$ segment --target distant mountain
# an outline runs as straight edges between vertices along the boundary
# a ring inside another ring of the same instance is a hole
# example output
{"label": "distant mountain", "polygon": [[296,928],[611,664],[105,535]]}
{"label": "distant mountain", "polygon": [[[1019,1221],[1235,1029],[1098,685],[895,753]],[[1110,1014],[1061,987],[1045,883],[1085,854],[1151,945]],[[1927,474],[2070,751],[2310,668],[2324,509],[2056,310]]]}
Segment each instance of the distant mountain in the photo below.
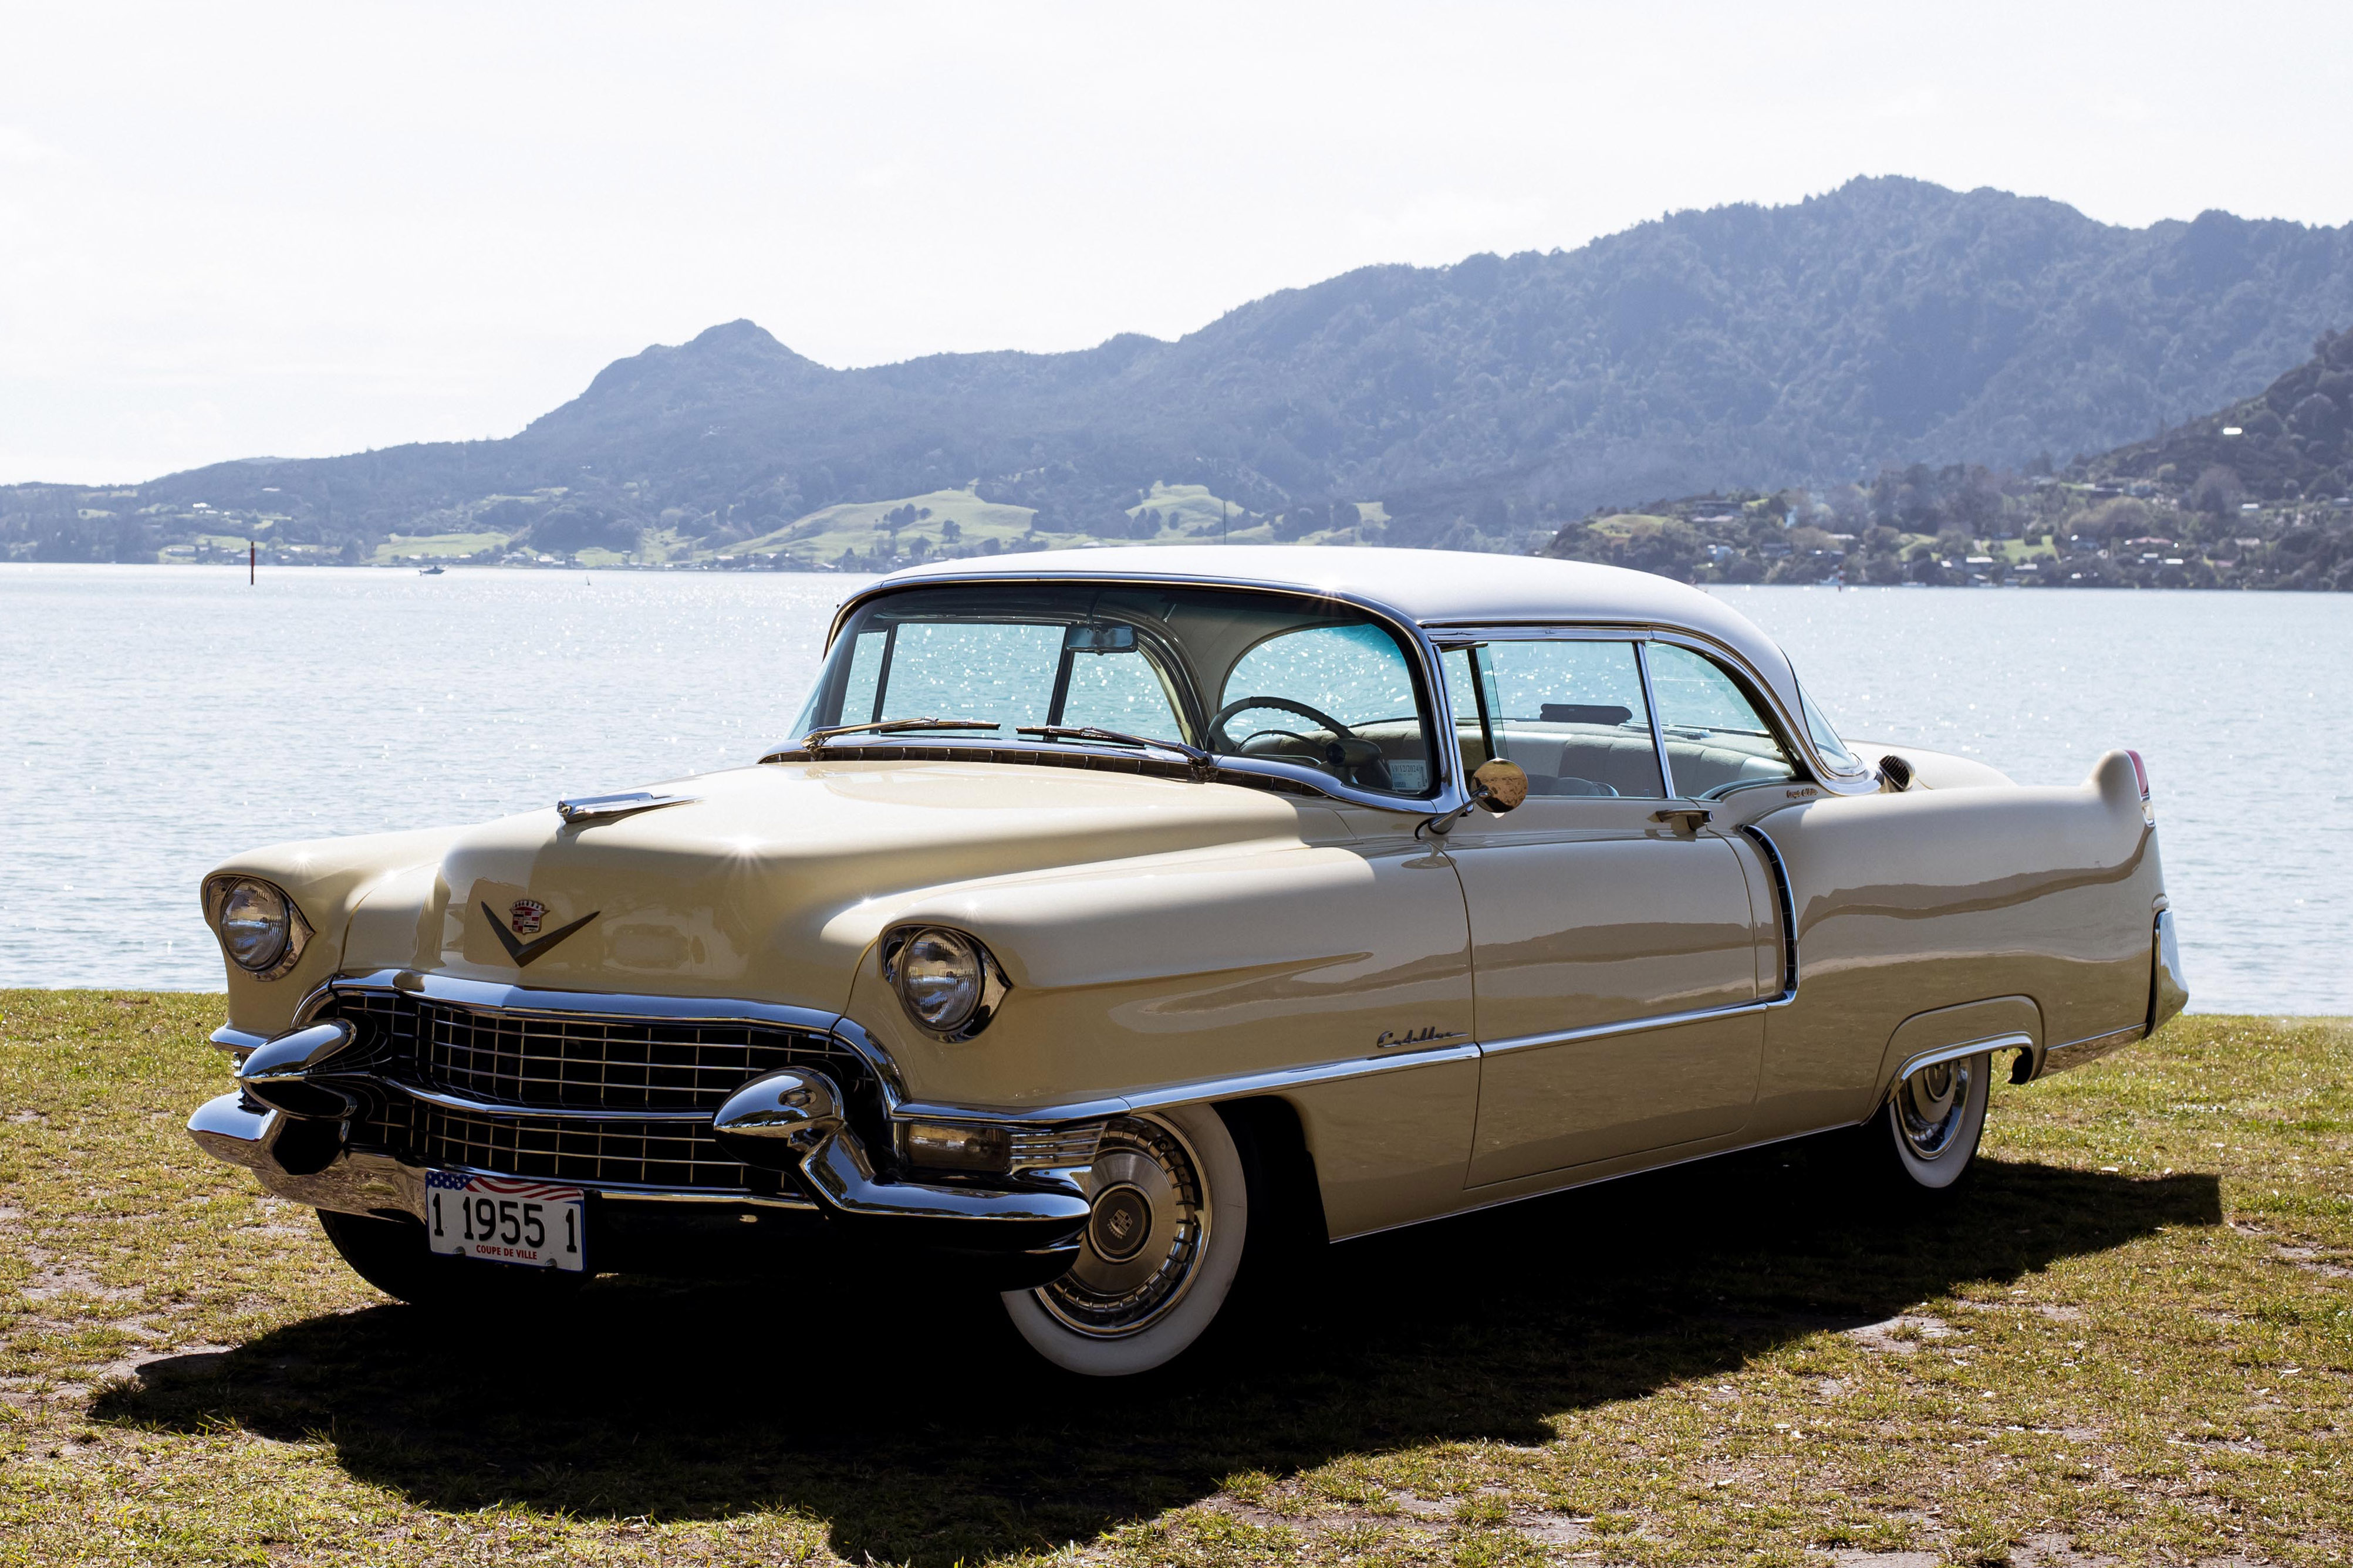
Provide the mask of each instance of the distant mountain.
{"label": "distant mountain", "polygon": [[1520,549],[1597,503],[1633,495],[1843,479],[1890,462],[2019,464],[2037,452],[2100,451],[2259,390],[2327,327],[2353,320],[2353,225],[2330,229],[2210,214],[2139,229],[2104,226],[2057,202],[1869,178],[1793,205],[1683,212],[1564,253],[1478,256],[1449,268],[1373,267],[1256,301],[1173,343],[1128,335],[1077,353],[959,353],[846,372],[815,364],[746,321],[614,363],[576,398],[506,440],[410,446],[329,459],[225,464],[166,478],[94,504],[68,486],[0,492],[0,550],[101,558],[187,526],[191,508],[280,517],[279,538],[370,549],[390,533],[494,534],[533,549],[726,549],[832,507],[953,492],[1033,511],[1040,532],[1136,538],[1152,486],[1202,487],[1244,530],[1377,531],[1390,542]]}
{"label": "distant mountain", "polygon": [[1722,490],[1596,513],[1564,526],[1540,553],[1620,564],[1695,583],[2011,584],[2074,586],[2353,590],[2353,331],[2326,333],[2312,345],[2312,357],[2279,376],[2259,395],[2101,454],[2078,457],[2060,473],[2040,459],[2018,472],[1978,464],[1888,465],[1852,484]]}

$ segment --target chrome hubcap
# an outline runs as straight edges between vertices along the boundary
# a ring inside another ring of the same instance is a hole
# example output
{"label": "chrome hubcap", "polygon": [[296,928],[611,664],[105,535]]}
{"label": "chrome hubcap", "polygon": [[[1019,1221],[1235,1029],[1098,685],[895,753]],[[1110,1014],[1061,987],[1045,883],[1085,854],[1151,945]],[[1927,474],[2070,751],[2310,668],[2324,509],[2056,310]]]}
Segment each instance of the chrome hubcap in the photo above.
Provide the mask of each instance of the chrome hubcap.
{"label": "chrome hubcap", "polygon": [[1078,1260],[1064,1276],[1035,1292],[1048,1310],[1072,1330],[1093,1337],[1113,1338],[1136,1332],[1174,1308],[1191,1285],[1208,1239],[1210,1219],[1194,1152],[1179,1132],[1153,1119],[1121,1119],[1106,1127],[1093,1165],[1082,1181],[1093,1205]]}
{"label": "chrome hubcap", "polygon": [[1914,1074],[1900,1085],[1896,1098],[1897,1127],[1912,1152],[1924,1159],[1933,1159],[1951,1145],[1963,1125],[1978,1058],[1936,1064]]}

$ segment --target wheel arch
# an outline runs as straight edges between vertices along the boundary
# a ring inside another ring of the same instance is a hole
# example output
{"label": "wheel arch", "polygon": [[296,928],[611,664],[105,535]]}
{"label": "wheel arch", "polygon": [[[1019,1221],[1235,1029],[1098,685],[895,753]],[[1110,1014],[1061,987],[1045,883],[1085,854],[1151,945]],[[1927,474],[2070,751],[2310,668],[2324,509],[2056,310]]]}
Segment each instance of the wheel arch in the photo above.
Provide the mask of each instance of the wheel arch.
{"label": "wheel arch", "polygon": [[1253,1185],[1261,1191],[1250,1218],[1253,1240],[1262,1246],[1271,1241],[1282,1247],[1321,1246],[1330,1239],[1316,1161],[1297,1108],[1282,1096],[1261,1095],[1218,1102],[1214,1108],[1234,1137]]}

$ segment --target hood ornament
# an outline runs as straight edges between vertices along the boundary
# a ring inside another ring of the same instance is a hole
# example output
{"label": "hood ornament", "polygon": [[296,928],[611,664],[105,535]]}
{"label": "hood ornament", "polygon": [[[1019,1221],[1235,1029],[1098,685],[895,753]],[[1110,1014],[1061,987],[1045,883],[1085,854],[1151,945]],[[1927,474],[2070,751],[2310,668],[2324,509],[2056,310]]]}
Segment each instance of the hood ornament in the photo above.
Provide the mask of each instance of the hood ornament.
{"label": "hood ornament", "polygon": [[479,906],[490,928],[517,968],[524,968],[597,917],[601,910],[595,911],[532,941],[522,941],[518,933],[536,930],[546,912],[545,906],[535,900],[518,900],[509,913],[514,929],[512,932],[485,900]]}
{"label": "hood ornament", "polygon": [[640,812],[695,802],[699,797],[639,791],[628,793],[558,800],[556,808],[565,826],[575,826],[595,821],[614,819]]}

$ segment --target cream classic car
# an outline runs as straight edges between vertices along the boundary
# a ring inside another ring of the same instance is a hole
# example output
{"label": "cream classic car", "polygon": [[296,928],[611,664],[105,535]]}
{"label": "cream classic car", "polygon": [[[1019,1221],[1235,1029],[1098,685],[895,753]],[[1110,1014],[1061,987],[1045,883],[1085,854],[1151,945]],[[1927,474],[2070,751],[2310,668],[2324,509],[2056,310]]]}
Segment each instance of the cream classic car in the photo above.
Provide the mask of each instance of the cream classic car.
{"label": "cream classic car", "polygon": [[1377,550],[1141,548],[961,561],[885,576],[846,599],[794,739],[752,765],[466,826],[289,844],[231,858],[204,881],[204,910],[226,952],[237,1088],[195,1111],[194,1140],[307,1206],[356,1271],[397,1298],[446,1305],[546,1305],[589,1274],[881,1266],[988,1284],[1039,1353],[1081,1373],[1134,1373],[1177,1355],[1216,1318],[1245,1261],[1774,1141],[1841,1129],[1894,1191],[1949,1188],[1976,1152],[1997,1060],[2023,1083],[2146,1036],[2185,1003],[2140,760],[2110,751],[2078,787],[2020,787],[1981,763],[1908,747],[1842,744],[1774,643],[1716,597],[1654,576],[1556,561]]}

